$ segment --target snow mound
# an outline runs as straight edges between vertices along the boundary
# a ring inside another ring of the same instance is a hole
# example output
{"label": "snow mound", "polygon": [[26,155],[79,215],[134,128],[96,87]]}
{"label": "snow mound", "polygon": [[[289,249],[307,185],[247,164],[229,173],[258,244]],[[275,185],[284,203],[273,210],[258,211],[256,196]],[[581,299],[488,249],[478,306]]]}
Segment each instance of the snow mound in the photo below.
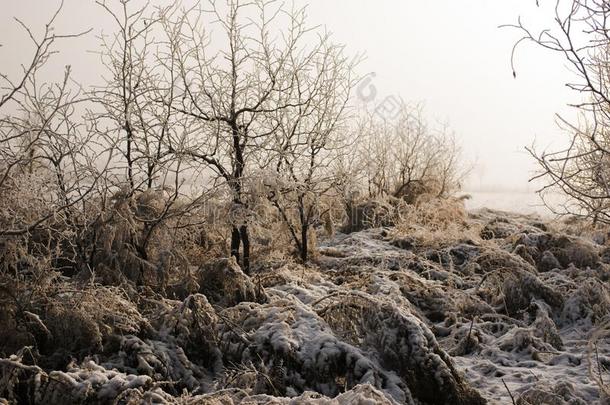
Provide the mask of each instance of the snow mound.
{"label": "snow mound", "polygon": [[170,299],[154,291],[64,283],[50,298],[33,298],[25,309],[15,304],[31,296],[30,290],[16,290],[13,299],[3,301],[0,316],[0,397],[11,403],[44,404],[87,403],[226,404],[411,404],[415,405],[470,404],[561,404],[607,404],[610,376],[610,292],[607,287],[610,271],[603,248],[584,238],[557,231],[535,218],[483,211],[461,220],[464,233],[452,233],[437,240],[402,233],[404,228],[375,228],[321,239],[319,253],[314,264],[306,266],[278,259],[259,262],[252,276],[244,274],[233,259],[217,260],[192,272],[193,282]]}

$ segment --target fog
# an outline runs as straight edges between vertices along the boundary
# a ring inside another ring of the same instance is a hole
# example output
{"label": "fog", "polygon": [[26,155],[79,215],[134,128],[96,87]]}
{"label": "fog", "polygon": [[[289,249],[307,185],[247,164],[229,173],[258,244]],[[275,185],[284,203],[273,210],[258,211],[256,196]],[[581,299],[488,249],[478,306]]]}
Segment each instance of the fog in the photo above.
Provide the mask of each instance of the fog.
{"label": "fog", "polygon": [[[564,139],[555,122],[555,113],[571,118],[575,114],[566,105],[574,97],[564,85],[571,75],[559,57],[528,44],[521,45],[516,56],[517,79],[513,78],[510,62],[511,48],[519,38],[519,33],[508,28],[499,29],[498,25],[514,23],[522,15],[523,21],[535,27],[546,27],[552,22],[543,20],[544,10],[537,7],[534,0],[475,0],[426,2],[413,0],[398,1],[346,0],[320,1],[296,0],[296,6],[307,5],[311,25],[325,25],[339,43],[344,43],[351,54],[366,53],[366,59],[360,66],[360,72],[368,78],[366,91],[360,92],[362,101],[374,108],[388,98],[423,103],[430,120],[449,123],[463,148],[465,161],[474,167],[465,188],[469,190],[515,190],[528,191],[536,188],[527,182],[537,167],[524,148],[535,143],[540,150],[561,143]],[[66,0],[58,24],[58,31],[71,32],[92,29],[88,35],[64,44],[51,63],[51,69],[57,81],[65,64],[72,64],[75,79],[87,84],[100,82],[103,70],[94,51],[98,48],[100,33],[112,31],[112,20],[93,0]],[[26,61],[32,50],[26,32],[9,16],[16,16],[37,32],[60,3],[55,0],[4,1],[0,58],[4,61]]]}
{"label": "fog", "polygon": [[610,25],[610,1],[568,0],[66,0],[57,15],[60,0],[0,0],[0,253],[0,404],[136,403],[167,405],[208,404],[364,404],[397,405],[575,404],[608,405],[610,396]]}

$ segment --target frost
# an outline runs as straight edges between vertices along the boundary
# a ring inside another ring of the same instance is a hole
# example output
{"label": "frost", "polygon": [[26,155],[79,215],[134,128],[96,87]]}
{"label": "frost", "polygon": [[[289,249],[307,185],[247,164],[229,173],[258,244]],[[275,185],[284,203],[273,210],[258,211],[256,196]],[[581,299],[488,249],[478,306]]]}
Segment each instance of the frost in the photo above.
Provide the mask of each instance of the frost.
{"label": "frost", "polygon": [[[511,393],[518,403],[602,404],[605,400],[606,369],[610,367],[609,323],[610,297],[605,281],[608,270],[591,243],[540,224],[534,219],[484,211],[469,218],[470,230],[429,243],[429,238],[410,238],[394,230],[373,228],[347,235],[339,233],[323,241],[316,264],[306,267],[289,261],[264,264],[250,278],[231,260],[219,260],[192,273],[197,280],[190,293],[170,299],[151,292],[92,286],[78,294],[67,284],[51,302],[33,302],[22,318],[24,330],[8,322],[0,337],[6,342],[4,359],[0,360],[0,396],[13,403],[137,403],[180,404],[211,403],[244,404],[458,404],[509,403]],[[496,229],[493,239],[471,237],[481,229]]]}

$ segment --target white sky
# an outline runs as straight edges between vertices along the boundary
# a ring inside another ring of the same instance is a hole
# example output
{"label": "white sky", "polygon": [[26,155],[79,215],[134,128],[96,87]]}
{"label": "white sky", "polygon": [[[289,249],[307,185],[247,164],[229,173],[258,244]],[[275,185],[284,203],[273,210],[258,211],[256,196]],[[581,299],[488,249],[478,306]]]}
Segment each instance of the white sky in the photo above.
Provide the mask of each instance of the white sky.
{"label": "white sky", "polygon": [[[551,25],[549,9],[537,9],[534,0],[295,0],[298,6],[307,4],[311,25],[324,24],[335,36],[336,41],[347,45],[350,53],[365,52],[368,58],[361,66],[362,73],[375,72],[374,84],[378,91],[378,102],[387,96],[400,96],[406,101],[422,101],[431,120],[447,121],[455,132],[468,160],[477,163],[469,183],[471,188],[527,189],[527,180],[537,167],[523,149],[534,141],[541,148],[561,144],[564,136],[556,127],[554,114],[558,112],[570,118],[575,114],[565,105],[575,97],[563,85],[571,77],[561,58],[530,45],[521,46],[517,60],[517,80],[513,79],[510,64],[510,51],[519,35],[516,31],[496,28],[501,24],[514,23],[520,14],[524,22],[539,27]],[[60,29],[75,31],[93,28],[93,32],[84,38],[71,41],[53,60],[57,73],[64,64],[71,64],[76,77],[85,83],[98,82],[102,71],[98,57],[86,51],[96,50],[99,43],[95,37],[103,30],[108,33],[113,26],[104,11],[91,0],[65,0],[64,11],[58,25]],[[40,27],[59,4],[59,0],[0,0],[4,4],[0,22],[0,71],[15,71],[9,67],[25,61],[32,49],[26,45],[25,35],[11,19],[14,15],[33,27]]]}

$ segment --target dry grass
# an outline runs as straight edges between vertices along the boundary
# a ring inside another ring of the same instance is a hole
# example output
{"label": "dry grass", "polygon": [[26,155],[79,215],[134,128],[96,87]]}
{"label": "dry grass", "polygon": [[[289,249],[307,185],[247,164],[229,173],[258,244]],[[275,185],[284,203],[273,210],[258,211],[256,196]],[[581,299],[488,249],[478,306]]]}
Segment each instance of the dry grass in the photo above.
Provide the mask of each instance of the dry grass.
{"label": "dry grass", "polygon": [[456,198],[441,199],[435,198],[423,198],[415,205],[405,205],[401,209],[392,232],[398,237],[407,235],[416,239],[420,245],[427,246],[440,245],[466,239],[479,240],[479,231],[477,227],[467,222],[467,213],[462,199]]}
{"label": "dry grass", "polygon": [[592,332],[587,345],[587,354],[588,370],[590,378],[594,381],[599,388],[602,394],[601,396],[606,400],[610,399],[610,375],[608,372],[607,365],[601,362],[600,357],[600,353],[603,349],[607,349],[605,344],[610,336],[610,320],[607,319],[596,327]]}

